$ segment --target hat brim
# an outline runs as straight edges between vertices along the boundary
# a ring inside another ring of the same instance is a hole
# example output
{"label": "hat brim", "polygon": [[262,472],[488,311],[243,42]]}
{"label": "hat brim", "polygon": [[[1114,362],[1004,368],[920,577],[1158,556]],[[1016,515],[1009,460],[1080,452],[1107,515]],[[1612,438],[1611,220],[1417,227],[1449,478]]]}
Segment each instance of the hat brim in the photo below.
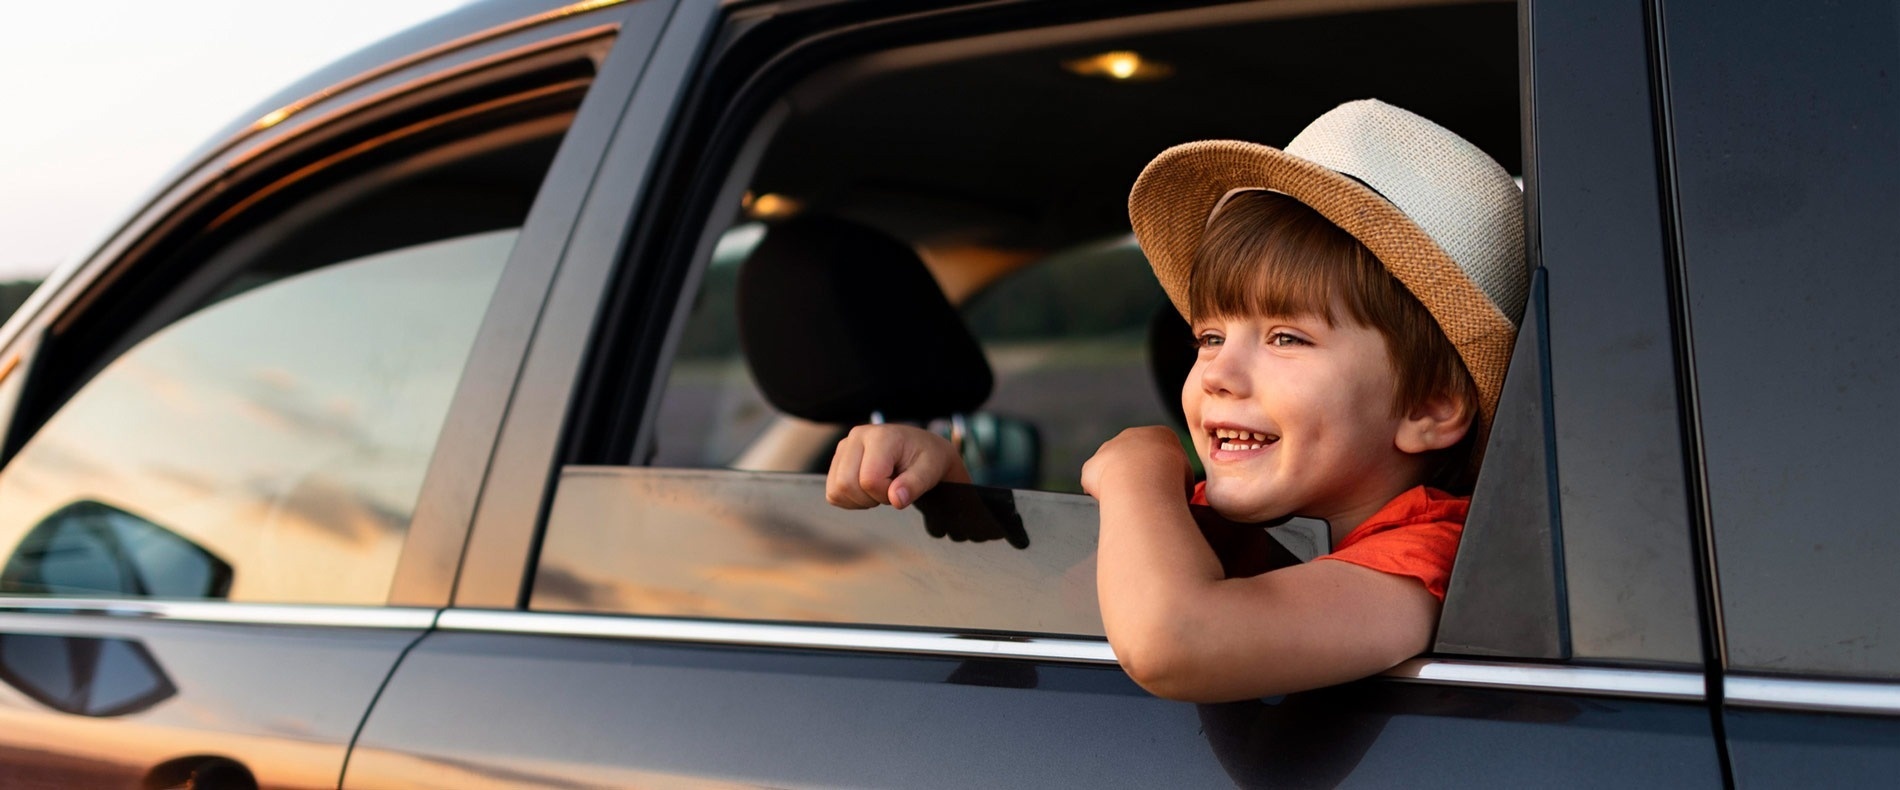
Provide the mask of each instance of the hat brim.
{"label": "hat brim", "polygon": [[1310,207],[1363,243],[1433,316],[1468,368],[1479,393],[1480,409],[1473,463],[1482,454],[1518,329],[1440,246],[1402,211],[1366,185],[1336,171],[1272,147],[1243,141],[1215,140],[1181,144],[1162,153],[1145,168],[1129,194],[1129,212],[1135,236],[1169,298],[1184,317],[1189,315],[1188,286],[1192,267],[1212,211],[1222,198],[1235,190],[1269,189],[1285,193]]}

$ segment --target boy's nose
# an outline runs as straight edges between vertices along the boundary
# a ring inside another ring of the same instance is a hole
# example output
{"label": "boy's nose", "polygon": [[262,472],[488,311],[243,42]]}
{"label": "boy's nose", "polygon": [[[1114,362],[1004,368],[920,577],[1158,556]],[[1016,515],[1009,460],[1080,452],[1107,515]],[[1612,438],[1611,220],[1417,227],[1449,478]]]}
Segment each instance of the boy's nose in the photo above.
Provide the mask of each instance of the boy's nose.
{"label": "boy's nose", "polygon": [[1221,352],[1204,362],[1200,367],[1200,386],[1206,394],[1224,393],[1238,397],[1248,397],[1250,393],[1250,379],[1246,371],[1244,355],[1240,350],[1223,348]]}

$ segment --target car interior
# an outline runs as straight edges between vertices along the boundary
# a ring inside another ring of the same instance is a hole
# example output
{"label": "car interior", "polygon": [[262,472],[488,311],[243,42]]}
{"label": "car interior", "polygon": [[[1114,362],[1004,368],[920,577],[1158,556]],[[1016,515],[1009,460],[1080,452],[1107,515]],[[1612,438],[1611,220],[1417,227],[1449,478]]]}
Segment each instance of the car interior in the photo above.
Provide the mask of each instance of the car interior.
{"label": "car interior", "polygon": [[[1372,3],[1346,14],[1298,3],[1257,4],[1005,34],[884,51],[828,65],[794,84],[753,133],[757,167],[739,166],[728,177],[745,192],[724,233],[699,263],[671,369],[663,372],[655,440],[645,461],[653,466],[823,472],[834,443],[850,425],[892,418],[931,426],[959,441],[977,483],[1079,493],[1079,468],[1103,440],[1134,424],[1180,424],[1179,391],[1192,360],[1189,332],[1166,300],[1129,233],[1125,195],[1146,161],[1168,146],[1197,139],[1232,138],[1282,146],[1311,119],[1344,101],[1372,96],[1420,113],[1473,142],[1514,173],[1520,171],[1516,11],[1510,3]],[[937,286],[919,290],[920,270]]]}

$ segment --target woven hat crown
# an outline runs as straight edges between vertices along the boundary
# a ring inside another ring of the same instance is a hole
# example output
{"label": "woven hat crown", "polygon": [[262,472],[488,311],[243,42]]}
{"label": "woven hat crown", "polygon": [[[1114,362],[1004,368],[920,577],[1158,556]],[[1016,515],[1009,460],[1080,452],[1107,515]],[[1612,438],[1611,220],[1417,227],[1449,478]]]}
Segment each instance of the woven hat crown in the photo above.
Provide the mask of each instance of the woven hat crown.
{"label": "woven hat crown", "polygon": [[1401,210],[1440,246],[1513,324],[1520,320],[1529,288],[1523,241],[1523,194],[1507,171],[1482,151],[1464,139],[1421,116],[1377,100],[1367,99],[1343,104],[1312,122],[1285,147],[1284,151],[1362,181]]}

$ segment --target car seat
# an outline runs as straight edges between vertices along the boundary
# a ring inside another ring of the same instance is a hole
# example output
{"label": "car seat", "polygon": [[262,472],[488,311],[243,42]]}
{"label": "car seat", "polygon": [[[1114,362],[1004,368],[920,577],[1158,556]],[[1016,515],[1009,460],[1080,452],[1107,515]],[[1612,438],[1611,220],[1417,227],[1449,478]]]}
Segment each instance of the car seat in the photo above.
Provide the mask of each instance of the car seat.
{"label": "car seat", "polygon": [[763,396],[776,409],[802,419],[829,424],[855,424],[871,421],[923,422],[973,412],[987,400],[993,388],[993,373],[980,347],[912,247],[862,224],[826,216],[800,216],[770,225],[762,241],[742,265],[737,282],[738,330],[743,356]]}
{"label": "car seat", "polygon": [[1187,428],[1187,423],[1181,400],[1182,389],[1197,358],[1192,328],[1171,304],[1164,302],[1156,310],[1149,323],[1148,334],[1148,359],[1153,382],[1164,413],[1170,416],[1178,427]]}

